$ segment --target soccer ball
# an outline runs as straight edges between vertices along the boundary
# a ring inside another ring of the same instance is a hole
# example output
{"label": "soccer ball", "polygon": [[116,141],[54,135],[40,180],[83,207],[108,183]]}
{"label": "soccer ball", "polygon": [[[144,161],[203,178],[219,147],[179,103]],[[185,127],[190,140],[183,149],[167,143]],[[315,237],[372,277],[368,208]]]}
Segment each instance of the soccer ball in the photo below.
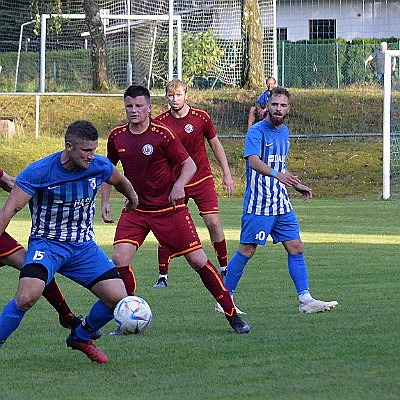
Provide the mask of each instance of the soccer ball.
{"label": "soccer ball", "polygon": [[152,312],[150,307],[145,300],[137,296],[128,296],[119,301],[114,310],[114,318],[119,328],[123,333],[128,334],[143,332],[149,325],[152,319]]}

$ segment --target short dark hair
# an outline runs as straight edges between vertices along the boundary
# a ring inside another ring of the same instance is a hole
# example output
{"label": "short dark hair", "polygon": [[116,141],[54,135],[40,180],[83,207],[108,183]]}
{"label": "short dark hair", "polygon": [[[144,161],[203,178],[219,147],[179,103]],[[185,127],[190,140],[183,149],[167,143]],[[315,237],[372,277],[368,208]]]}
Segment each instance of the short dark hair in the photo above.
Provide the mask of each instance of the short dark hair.
{"label": "short dark hair", "polygon": [[144,96],[149,104],[150,102],[150,94],[149,90],[145,87],[140,85],[130,85],[126,90],[124,94],[124,100],[126,97],[130,97],[134,98],[140,96]]}
{"label": "short dark hair", "polygon": [[84,120],[76,120],[69,125],[66,131],[65,136],[65,142],[69,142],[73,144],[83,140],[88,141],[94,141],[98,140],[99,134],[96,128],[90,121]]}
{"label": "short dark hair", "polygon": [[285,88],[280,86],[276,86],[278,87],[273,88],[270,93],[270,98],[269,96],[270,100],[272,96],[275,95],[285,95],[290,101],[291,96],[289,91]]}

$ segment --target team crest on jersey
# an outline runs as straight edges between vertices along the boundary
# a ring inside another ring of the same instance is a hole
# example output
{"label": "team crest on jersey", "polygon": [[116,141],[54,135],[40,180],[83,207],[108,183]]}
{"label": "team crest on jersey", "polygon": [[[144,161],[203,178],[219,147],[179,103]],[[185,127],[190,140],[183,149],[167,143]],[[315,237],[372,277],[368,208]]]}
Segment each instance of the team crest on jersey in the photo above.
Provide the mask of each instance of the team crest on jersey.
{"label": "team crest on jersey", "polygon": [[91,188],[92,189],[94,189],[92,190],[96,189],[96,178],[89,178],[89,180],[88,178],[89,184]]}
{"label": "team crest on jersey", "polygon": [[192,124],[189,124],[185,125],[184,129],[186,133],[192,133],[194,129],[194,128]]}
{"label": "team crest on jersey", "polygon": [[151,144],[147,144],[143,146],[142,151],[144,155],[151,155],[153,152],[153,146]]}

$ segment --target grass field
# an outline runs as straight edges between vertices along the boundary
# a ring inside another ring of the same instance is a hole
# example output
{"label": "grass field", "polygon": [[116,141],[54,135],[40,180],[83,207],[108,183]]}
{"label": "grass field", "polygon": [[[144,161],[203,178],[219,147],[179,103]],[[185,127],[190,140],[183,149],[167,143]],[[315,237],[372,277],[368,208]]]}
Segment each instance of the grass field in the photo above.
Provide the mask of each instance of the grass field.
{"label": "grass field", "polygon": [[[317,299],[339,300],[339,306],[328,314],[302,315],[297,310],[297,297],[287,271],[286,258],[281,245],[260,248],[248,266],[235,296],[237,305],[248,314],[244,318],[252,326],[250,335],[236,335],[223,317],[214,311],[215,302],[201,284],[198,275],[190,270],[182,258],[172,261],[170,272],[170,286],[164,290],[151,288],[157,276],[155,239],[150,236],[137,254],[134,263],[139,288],[137,293],[148,301],[153,311],[153,322],[144,334],[125,337],[107,337],[116,327],[111,321],[103,330],[104,334],[97,344],[109,357],[109,364],[95,365],[81,353],[66,348],[65,341],[68,332],[58,325],[56,314],[43,298],[27,315],[18,330],[12,335],[0,351],[0,399],[174,399],[398,399],[400,395],[400,381],[398,377],[400,355],[399,316],[398,311],[400,219],[397,201],[346,200],[313,200],[309,202],[293,201],[305,244],[312,292]],[[241,207],[241,199],[221,199],[221,216],[226,233],[230,255],[236,250],[239,234]],[[71,307],[79,314],[86,314],[95,299],[90,293],[60,276],[58,280]],[[7,266],[1,269],[0,308],[12,297],[17,283],[18,273]],[[25,245],[29,228],[28,211],[26,207],[12,222],[8,230]],[[96,215],[96,240],[109,255],[112,251],[111,244],[115,227],[103,224]],[[215,262],[206,232],[197,214],[193,212],[205,249]],[[119,214],[121,199],[113,202],[114,218]]]}

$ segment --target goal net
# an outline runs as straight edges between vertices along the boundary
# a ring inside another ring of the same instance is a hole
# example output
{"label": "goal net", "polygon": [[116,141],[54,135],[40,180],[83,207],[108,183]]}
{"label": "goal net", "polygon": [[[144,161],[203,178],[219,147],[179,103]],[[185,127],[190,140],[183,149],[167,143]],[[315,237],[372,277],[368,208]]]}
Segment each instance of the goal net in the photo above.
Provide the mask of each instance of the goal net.
{"label": "goal net", "polygon": [[393,56],[397,62],[397,59],[400,55],[400,50],[388,50],[385,54],[384,95],[383,137],[383,198],[386,199],[393,197],[400,198],[400,82],[399,77],[392,73],[392,62]]}
{"label": "goal net", "polygon": [[[98,1],[101,12],[106,38],[109,80],[113,88],[122,89],[131,81],[154,88],[162,88],[169,77],[168,54],[168,42],[170,30],[169,19],[160,19],[159,16],[168,16],[170,11],[170,0],[115,1]],[[193,79],[194,86],[201,88],[211,88],[223,86],[239,86],[242,62],[241,21],[241,10],[242,0],[173,0],[174,26],[174,75],[177,75],[177,55],[176,50],[180,40],[182,45],[182,70],[184,79],[188,80],[188,72],[195,62],[200,64],[197,69],[202,72]],[[39,87],[40,69],[45,68],[46,91],[86,91],[91,89],[92,79],[91,57],[90,53],[91,41],[84,18],[51,18],[44,32],[28,18],[21,27],[17,67],[15,77],[15,91],[37,91]],[[263,34],[263,51],[266,76],[273,75],[276,70],[275,0],[258,0]],[[85,13],[80,2],[71,2],[68,11],[68,15],[74,14],[81,15]],[[40,66],[41,41],[45,34],[46,65]],[[130,15],[136,17],[131,19],[109,18],[118,15]],[[200,49],[201,56],[195,59],[194,53]],[[178,27],[177,18],[182,25]]]}

